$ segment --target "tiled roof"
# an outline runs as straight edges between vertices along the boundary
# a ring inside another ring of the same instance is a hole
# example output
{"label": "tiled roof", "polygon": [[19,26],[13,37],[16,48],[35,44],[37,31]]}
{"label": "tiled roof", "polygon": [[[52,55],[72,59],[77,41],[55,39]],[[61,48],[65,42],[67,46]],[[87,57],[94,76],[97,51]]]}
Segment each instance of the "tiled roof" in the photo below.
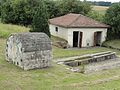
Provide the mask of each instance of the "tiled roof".
{"label": "tiled roof", "polygon": [[84,27],[82,28],[87,27],[100,28],[100,27],[103,28],[108,28],[109,26],[105,24],[101,23],[90,18],[82,15],[80,14],[75,14],[72,13],[62,16],[51,19],[49,19],[49,23],[54,25],[63,26],[61,27],[75,28],[79,28]]}

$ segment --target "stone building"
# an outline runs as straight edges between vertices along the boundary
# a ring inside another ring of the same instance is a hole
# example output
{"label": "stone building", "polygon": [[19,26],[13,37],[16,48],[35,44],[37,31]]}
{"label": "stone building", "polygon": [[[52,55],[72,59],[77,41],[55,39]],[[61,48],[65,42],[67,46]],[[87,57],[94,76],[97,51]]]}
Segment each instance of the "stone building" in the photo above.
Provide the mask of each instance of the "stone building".
{"label": "stone building", "polygon": [[49,25],[51,34],[54,36],[56,36],[64,39],[68,42],[68,46],[71,47],[78,47],[80,48],[85,47],[100,46],[106,39],[107,33],[107,29],[109,26],[105,24],[101,23],[90,18],[82,15],[81,14],[77,14],[72,13],[62,16],[54,18],[49,20]]}
{"label": "stone building", "polygon": [[6,60],[9,62],[13,63],[18,66],[24,69],[25,70],[40,68],[50,67],[48,66],[50,66],[51,58],[52,60],[51,52],[52,48],[51,46],[51,42],[49,38],[46,34],[42,33],[18,33],[20,34],[15,34],[9,35],[11,36],[7,39],[6,46]]}

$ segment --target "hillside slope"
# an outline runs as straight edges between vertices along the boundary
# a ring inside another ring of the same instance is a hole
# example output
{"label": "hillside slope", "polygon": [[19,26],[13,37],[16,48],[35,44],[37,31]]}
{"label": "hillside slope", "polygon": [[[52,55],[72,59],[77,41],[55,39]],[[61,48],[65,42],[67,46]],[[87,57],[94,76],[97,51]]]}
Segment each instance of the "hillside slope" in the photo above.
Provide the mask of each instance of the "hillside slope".
{"label": "hillside slope", "polygon": [[120,39],[116,39],[118,40],[112,40],[104,42],[103,45],[104,46],[117,49],[119,50],[120,48]]}
{"label": "hillside slope", "polygon": [[19,26],[10,24],[4,24],[0,23],[0,38],[6,38],[12,33],[24,32],[28,32],[29,30],[30,29],[23,26]]}
{"label": "hillside slope", "polygon": [[101,6],[92,6],[92,10],[104,15],[106,11],[109,7]]}

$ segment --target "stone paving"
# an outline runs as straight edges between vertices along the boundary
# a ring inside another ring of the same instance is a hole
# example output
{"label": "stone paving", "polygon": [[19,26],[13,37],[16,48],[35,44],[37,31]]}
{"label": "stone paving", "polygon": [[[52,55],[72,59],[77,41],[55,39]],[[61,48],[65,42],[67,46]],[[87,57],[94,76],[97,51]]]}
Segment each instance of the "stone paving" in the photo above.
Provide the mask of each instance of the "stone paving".
{"label": "stone paving", "polygon": [[120,67],[120,58],[115,58],[117,59],[113,59],[99,62],[95,63],[92,63],[85,66],[85,73],[89,73],[97,71],[105,70],[114,68],[119,67]]}

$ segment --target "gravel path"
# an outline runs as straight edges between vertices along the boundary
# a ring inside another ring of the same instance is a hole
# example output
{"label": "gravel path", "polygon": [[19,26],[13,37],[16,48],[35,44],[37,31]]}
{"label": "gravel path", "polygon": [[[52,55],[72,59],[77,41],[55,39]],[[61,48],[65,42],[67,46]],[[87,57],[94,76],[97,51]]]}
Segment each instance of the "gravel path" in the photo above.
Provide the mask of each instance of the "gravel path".
{"label": "gravel path", "polygon": [[109,69],[117,67],[120,67],[120,58],[115,58],[117,59],[113,59],[100,62],[94,63],[89,64],[85,66],[85,73],[89,73],[93,72],[98,71]]}

